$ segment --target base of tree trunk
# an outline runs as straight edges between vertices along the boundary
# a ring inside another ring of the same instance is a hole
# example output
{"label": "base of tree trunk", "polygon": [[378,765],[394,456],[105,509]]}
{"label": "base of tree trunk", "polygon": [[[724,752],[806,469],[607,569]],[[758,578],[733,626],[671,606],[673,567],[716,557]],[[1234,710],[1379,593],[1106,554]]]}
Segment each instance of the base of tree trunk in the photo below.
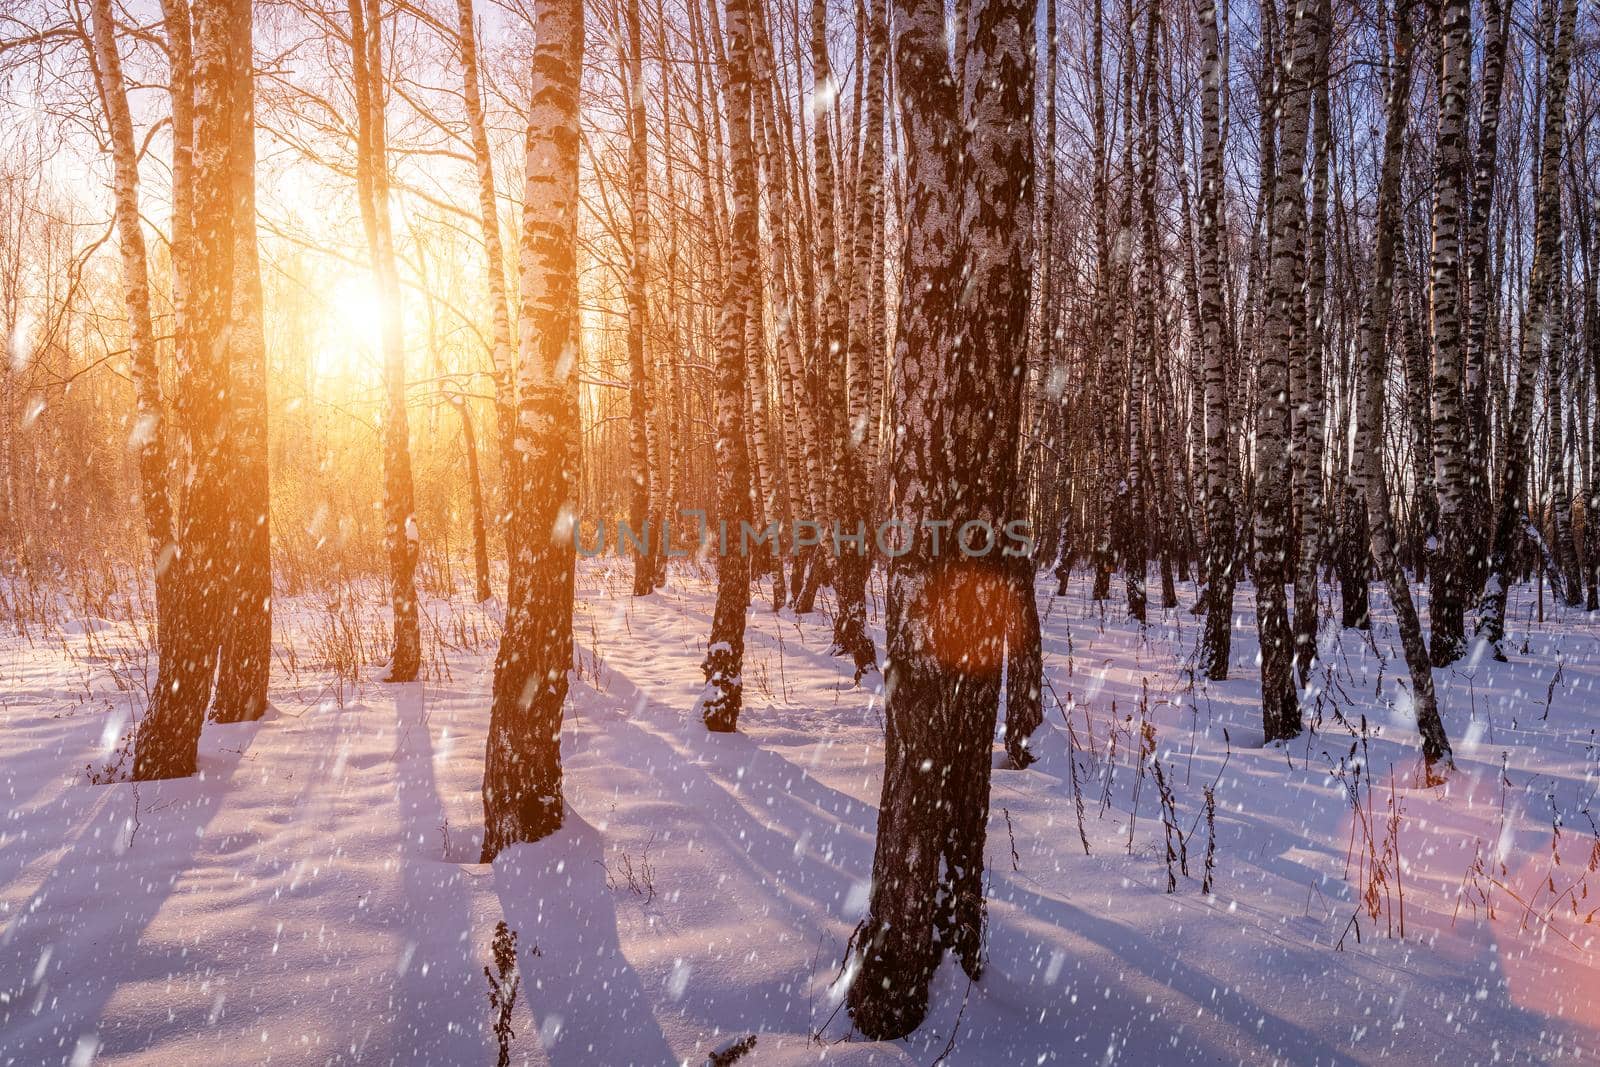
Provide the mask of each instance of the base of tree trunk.
{"label": "base of tree trunk", "polygon": [[736,732],[742,704],[742,683],[740,676],[742,661],[742,650],[736,650],[727,642],[714,642],[702,667],[707,680],[699,708],[704,725],[710,732],[727,733]]}
{"label": "base of tree trunk", "polygon": [[415,681],[420,673],[420,639],[414,629],[407,633],[401,633],[397,626],[395,650],[391,660],[391,666],[383,681],[390,683],[401,684]]}

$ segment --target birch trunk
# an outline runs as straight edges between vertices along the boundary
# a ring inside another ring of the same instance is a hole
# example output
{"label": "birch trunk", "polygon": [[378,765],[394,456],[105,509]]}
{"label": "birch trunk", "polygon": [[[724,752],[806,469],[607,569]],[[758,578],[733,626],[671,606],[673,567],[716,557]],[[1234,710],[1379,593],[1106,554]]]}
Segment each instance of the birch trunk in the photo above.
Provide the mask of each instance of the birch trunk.
{"label": "birch trunk", "polygon": [[[652,538],[660,536],[659,530],[651,527],[652,477],[652,432],[654,398],[645,348],[648,312],[646,284],[649,258],[648,150],[646,112],[643,88],[642,41],[639,0],[625,0],[625,30],[627,45],[628,141],[627,180],[629,203],[630,241],[625,288],[630,405],[629,441],[633,466],[628,519],[634,530],[648,529]],[[635,556],[633,596],[650,594],[656,586],[654,574],[655,555],[648,549]]]}
{"label": "birch trunk", "polygon": [[1432,663],[1439,667],[1449,666],[1465,652],[1464,612],[1469,488],[1466,443],[1463,342],[1461,329],[1460,256],[1461,213],[1467,190],[1467,117],[1471,80],[1471,0],[1443,0],[1440,11],[1439,111],[1435,163],[1430,301],[1432,336],[1431,422],[1439,539],[1432,563],[1430,617]]}
{"label": "birch trunk", "polygon": [[894,411],[905,429],[896,445],[891,481],[897,521],[911,531],[911,551],[889,561],[885,765],[868,916],[856,933],[860,968],[849,994],[849,1009],[856,1026],[873,1040],[899,1037],[917,1028],[926,1012],[928,983],[944,949],[935,938],[936,899],[948,891],[941,847],[949,826],[948,780],[955,771],[948,748],[953,732],[982,729],[955,718],[966,708],[955,699],[938,647],[939,628],[952,622],[941,618],[935,581],[937,561],[919,527],[924,519],[941,518],[945,467],[953,457],[939,441],[939,421],[951,391],[949,339],[954,330],[958,282],[951,253],[957,241],[960,187],[960,100],[946,45],[944,7],[936,0],[897,0],[894,7],[896,81],[899,88],[907,188],[905,251],[895,355]]}
{"label": "birch trunk", "polygon": [[477,601],[483,603],[491,598],[489,559],[484,501],[476,435],[468,402],[462,396],[451,396],[447,400],[456,410],[460,418],[467,472],[474,561],[474,594]]}
{"label": "birch trunk", "polygon": [[1327,249],[1326,224],[1330,159],[1332,144],[1328,81],[1332,26],[1329,0],[1309,0],[1312,19],[1303,29],[1312,36],[1313,62],[1306,90],[1311,96],[1312,198],[1308,225],[1302,352],[1292,380],[1296,394],[1293,416],[1298,532],[1298,547],[1294,577],[1294,620],[1299,684],[1307,685],[1318,650],[1319,616],[1318,583],[1324,521],[1323,437],[1326,420],[1323,363]]}
{"label": "birch trunk", "polygon": [[[1477,141],[1465,241],[1468,299],[1465,383],[1468,514],[1481,515],[1489,513],[1490,489],[1488,442],[1488,362],[1490,351],[1490,305],[1494,281],[1491,268],[1490,218],[1495,195],[1500,116],[1511,3],[1500,0],[1484,0],[1485,39]],[[1464,598],[1482,585],[1488,541],[1482,523],[1463,523],[1466,540],[1463,550],[1467,563],[1462,594]]]}
{"label": "birch trunk", "polygon": [[256,217],[255,176],[255,118],[253,72],[253,20],[250,0],[233,0],[229,63],[234,78],[232,106],[237,112],[231,129],[230,166],[234,197],[233,315],[229,337],[232,384],[229,418],[233,452],[230,548],[233,558],[229,615],[223,634],[220,665],[212,717],[221,723],[258,720],[265,712],[272,655],[272,582],[268,456],[267,363]]}
{"label": "birch trunk", "polygon": [[494,385],[496,425],[500,446],[502,482],[509,487],[510,461],[514,448],[515,397],[513,347],[503,245],[501,235],[493,163],[481,93],[473,0],[457,0],[457,36],[463,79],[463,96],[476,175],[480,226],[485,250],[487,287],[492,314],[491,363]]}
{"label": "birch trunk", "polygon": [[[136,420],[133,439],[137,449],[145,533],[155,577],[158,635],[169,604],[176,546],[173,540],[173,519],[168,487],[167,431],[150,302],[147,252],[140,217],[137,150],[110,0],[94,0],[90,7],[91,23],[90,58],[95,70],[97,86],[109,129],[113,170],[113,211],[117,230],[125,308],[128,321],[129,368],[134,390]],[[158,641],[159,651],[165,656],[170,643]]]}
{"label": "birch trunk", "polygon": [[1201,101],[1202,146],[1199,203],[1199,299],[1205,369],[1204,386],[1205,420],[1205,496],[1208,556],[1204,566],[1206,613],[1200,664],[1207,678],[1220,681],[1228,678],[1235,580],[1234,563],[1236,552],[1233,476],[1233,448],[1229,410],[1229,364],[1233,358],[1232,336],[1223,299],[1221,258],[1225,199],[1224,145],[1221,117],[1222,59],[1216,0],[1201,0],[1200,15],[1202,42]]}
{"label": "birch trunk", "polygon": [[923,521],[963,522],[1002,515],[1012,502],[1012,479],[992,476],[1015,466],[1031,270],[1031,146],[1033,21],[1031,3],[978,0],[968,12],[964,108],[947,48],[943,5],[931,0],[907,0],[895,8],[896,55],[907,169],[906,255],[896,342],[895,410],[906,430],[894,456],[893,497],[906,552],[890,560],[885,767],[869,912],[855,938],[860,968],[848,996],[855,1025],[871,1039],[898,1038],[918,1026],[926,1012],[929,981],[945,949],[954,952],[969,977],[979,976],[990,752],[997,714],[1010,581],[1003,561],[935,550]]}
{"label": "birch trunk", "polygon": [[[1052,320],[1055,304],[1053,259],[1056,192],[1056,100],[1059,44],[1056,0],[1045,0],[1045,64],[1036,96],[1042,99],[1044,121],[1042,187],[1037,190],[1039,243],[1037,263],[1038,317],[1036,340],[1036,397],[1033,434],[1058,449],[1061,437],[1055,432],[1062,414],[1061,393],[1056,384],[1063,370],[1055,367],[1054,327]],[[1034,762],[1029,740],[1043,722],[1043,649],[1035,584],[1038,566],[1035,556],[1023,553],[1012,561],[1016,610],[1009,616],[1006,636],[1005,745],[1013,768],[1024,769]],[[1014,499],[1020,515],[1030,460],[1037,462],[1037,455],[1020,454],[1017,472],[1018,491]]]}
{"label": "birch trunk", "polygon": [[1147,396],[1144,341],[1134,286],[1135,235],[1134,196],[1141,175],[1135,164],[1135,82],[1137,69],[1132,46],[1136,18],[1132,0],[1125,4],[1130,44],[1122,63],[1122,107],[1126,125],[1123,138],[1122,167],[1124,178],[1112,264],[1110,339],[1110,359],[1121,366],[1122,403],[1121,464],[1115,498],[1118,547],[1129,616],[1142,625],[1147,619],[1146,573],[1150,537],[1145,511],[1145,489],[1142,475],[1144,412]]}
{"label": "birch trunk", "polygon": [[874,249],[879,243],[877,206],[881,198],[883,115],[882,68],[887,56],[887,29],[879,9],[886,0],[876,0],[868,17],[870,42],[863,103],[866,110],[864,139],[853,202],[856,221],[851,228],[851,278],[847,334],[846,369],[847,413],[839,452],[837,520],[846,531],[865,535],[838,555],[837,606],[833,640],[837,650],[852,657],[856,681],[876,666],[876,648],[867,630],[866,585],[871,560],[869,524],[873,518],[867,506],[872,489],[868,472],[869,438],[876,436],[876,425],[869,412],[872,376],[870,365],[881,357],[873,349],[871,273]]}
{"label": "birch trunk", "polygon": [[[728,163],[733,182],[729,251],[718,314],[716,376],[716,433],[718,521],[735,539],[750,519],[751,479],[746,434],[746,369],[747,319],[754,290],[758,255],[755,162],[751,136],[754,39],[752,0],[731,0],[726,7],[727,58],[723,73],[723,98],[728,138]],[[742,705],[742,673],[745,623],[750,597],[750,561],[742,543],[728,543],[718,553],[718,591],[703,669],[707,682],[697,707],[708,730],[727,733],[736,729]]]}
{"label": "birch trunk", "polygon": [[348,0],[357,111],[357,179],[363,218],[381,309],[380,327],[384,372],[385,406],[383,422],[384,489],[383,510],[393,624],[393,647],[386,681],[401,683],[415,680],[421,665],[420,624],[415,572],[419,551],[419,533],[415,516],[406,399],[407,389],[401,291],[389,209],[390,189],[386,140],[381,17],[377,0]]}
{"label": "birch trunk", "polygon": [[1293,669],[1294,638],[1285,586],[1290,571],[1291,533],[1289,369],[1304,359],[1305,338],[1303,297],[1305,200],[1303,182],[1310,100],[1308,76],[1314,60],[1318,15],[1310,0],[1297,0],[1298,11],[1291,21],[1276,93],[1280,132],[1269,237],[1269,286],[1264,325],[1265,342],[1258,353],[1254,455],[1255,505],[1254,526],[1258,624],[1261,644],[1261,672],[1264,734],[1268,742],[1296,737],[1301,729]]}
{"label": "birch trunk", "polygon": [[1399,0],[1395,16],[1395,41],[1388,74],[1387,121],[1379,183],[1372,286],[1362,316],[1359,333],[1360,361],[1364,369],[1357,449],[1374,555],[1396,612],[1405,657],[1412,680],[1412,695],[1429,780],[1436,780],[1452,766],[1452,752],[1438,711],[1431,666],[1407,579],[1397,557],[1382,447],[1385,384],[1388,376],[1385,343],[1392,300],[1396,241],[1395,236],[1399,224],[1402,162],[1406,133],[1412,42],[1410,0]]}
{"label": "birch trunk", "polygon": [[234,189],[230,158],[238,112],[231,106],[234,78],[230,70],[232,12],[226,0],[200,0],[192,5],[194,120],[193,131],[192,236],[195,246],[211,250],[190,264],[178,331],[176,416],[185,451],[181,482],[184,507],[178,530],[172,608],[162,640],[171,642],[172,656],[159,666],[157,682],[136,740],[134,779],[147,780],[186,776],[195,773],[199,736],[211,697],[218,658],[218,637],[225,619],[230,501],[230,448],[226,406],[230,393],[229,328],[233,305]]}
{"label": "birch trunk", "polygon": [[524,209],[520,252],[521,292],[517,370],[517,413],[509,509],[516,554],[510,559],[506,622],[496,661],[483,786],[485,833],[481,862],[490,862],[508,845],[539,840],[561,827],[564,815],[559,735],[573,654],[572,626],[579,463],[578,369],[580,354],[577,266],[579,96],[584,30],[583,0],[535,0],[535,43],[526,148]]}
{"label": "birch trunk", "polygon": [[1559,18],[1551,18],[1547,33],[1550,61],[1547,76],[1539,174],[1535,198],[1534,247],[1513,404],[1507,415],[1505,450],[1506,462],[1476,634],[1492,646],[1496,659],[1505,659],[1502,646],[1513,549],[1526,521],[1528,467],[1535,384],[1544,350],[1555,327],[1551,298],[1552,279],[1562,267],[1559,161],[1566,134],[1566,100],[1576,19],[1576,0],[1560,0]]}

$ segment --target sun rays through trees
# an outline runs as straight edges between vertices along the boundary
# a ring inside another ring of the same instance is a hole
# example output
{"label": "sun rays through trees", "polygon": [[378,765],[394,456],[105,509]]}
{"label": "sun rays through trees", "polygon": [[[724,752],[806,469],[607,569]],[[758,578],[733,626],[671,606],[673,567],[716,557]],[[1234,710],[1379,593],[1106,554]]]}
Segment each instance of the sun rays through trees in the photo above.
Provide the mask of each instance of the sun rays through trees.
{"label": "sun rays through trees", "polygon": [[[774,983],[829,1002],[804,1035],[882,1041],[957,1040],[969,998],[946,1014],[945,960],[1002,1000],[1071,981],[1091,942],[1167,936],[1150,913],[1117,927],[1067,891],[1116,851],[1129,896],[1158,850],[1175,895],[1204,817],[1203,923],[1220,923],[1214,888],[1276,841],[1243,912],[1269,914],[1272,878],[1357,904],[1334,935],[1280,915],[1281,937],[1345,948],[1375,924],[1425,930],[1447,879],[1405,816],[1453,796],[1471,816],[1499,789],[1501,826],[1473,856],[1457,899],[1511,897],[1528,841],[1504,836],[1514,752],[1528,781],[1550,779],[1539,833],[1592,832],[1593,728],[1566,707],[1600,601],[1600,13],[1576,0],[12,0],[0,7],[0,602],[19,697],[41,766],[81,705],[105,712],[85,775],[134,807],[64,844],[64,871],[101,839],[123,865],[151,849],[174,886],[236,790],[303,787],[306,798],[375,765],[360,740],[385,737],[405,849],[476,873],[523,935],[496,948],[497,982],[516,974],[535,1025],[494,1000],[500,1059],[520,1032],[560,1062],[583,1024],[621,1059],[767,1054],[770,1018],[703,1023],[701,924],[679,912],[680,824],[714,826],[730,911],[780,881],[778,955],[805,939],[840,968]],[[253,782],[251,744],[303,734],[335,746],[312,779],[283,767]],[[646,981],[628,967],[642,941],[612,899],[625,884],[650,931],[694,929]],[[1351,1027],[1278,1021],[1286,1057],[1339,1058]],[[1277,814],[1320,788],[1348,820],[1287,843]],[[540,998],[595,976],[616,998],[614,1026]],[[43,1005],[49,951],[14,991],[0,965],[0,1036],[22,994]],[[602,972],[578,969],[544,910],[599,941]],[[400,863],[412,905],[459,890],[451,874]],[[1578,916],[1585,890],[1548,876],[1540,923]],[[1163,971],[1164,1011],[1220,975]],[[1038,976],[1018,962],[1018,915],[1048,943]],[[1340,871],[1300,865],[1337,830],[1351,843]],[[124,924],[136,943],[166,901],[141,889]],[[0,891],[30,847],[0,824]],[[635,842],[637,810],[599,811],[648,794],[665,814]],[[1062,1012],[1053,1034],[1116,1030],[1086,1010]],[[378,703],[372,735],[318,732]],[[1243,1033],[1203,1053],[1245,1059],[1262,1049]],[[464,947],[490,944],[476,916],[450,931]],[[1211,999],[1221,1027],[1260,1013]],[[0,921],[45,904],[0,894]],[[57,892],[39,856],[15,874]],[[708,1032],[762,1035],[716,1052]],[[1071,818],[1068,854],[1044,842]]]}

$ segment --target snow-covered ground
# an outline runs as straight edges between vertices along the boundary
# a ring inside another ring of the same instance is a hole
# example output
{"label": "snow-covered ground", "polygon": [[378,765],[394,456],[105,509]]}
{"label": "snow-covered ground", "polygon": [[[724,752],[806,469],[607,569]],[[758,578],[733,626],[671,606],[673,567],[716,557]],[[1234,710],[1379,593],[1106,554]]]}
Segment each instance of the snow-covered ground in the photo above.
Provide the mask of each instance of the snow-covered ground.
{"label": "snow-covered ground", "polygon": [[479,866],[480,776],[497,623],[463,598],[427,604],[428,680],[385,686],[370,662],[384,647],[381,603],[282,598],[270,716],[258,724],[206,727],[199,778],[155,784],[94,784],[116,766],[142,695],[146,643],[126,621],[69,610],[0,641],[0,1063],[493,1063],[485,967],[498,920],[518,931],[522,978],[512,1062],[689,1064],[750,1033],[760,1036],[746,1063],[1017,1063],[1600,1063],[1600,967],[1589,917],[1600,905],[1600,854],[1592,811],[1599,767],[1597,620],[1548,604],[1541,624],[1526,589],[1513,604],[1513,663],[1471,662],[1436,674],[1458,770],[1442,789],[1421,785],[1394,630],[1380,592],[1372,638],[1327,627],[1302,739],[1261,748],[1252,600],[1241,592],[1233,681],[1192,680],[1197,621],[1185,606],[1133,627],[1117,603],[1089,604],[1081,577],[1061,599],[1040,584],[1049,689],[1035,767],[995,770],[989,840],[988,970],[975,985],[946,963],[924,1028],[904,1042],[868,1043],[851,1034],[838,979],[845,945],[867,902],[881,763],[881,704],[828,650],[829,620],[752,610],[740,735],[709,736],[692,717],[714,589],[687,570],[650,598],[629,598],[627,569],[609,561],[586,566],[580,578],[577,669],[562,739],[568,815],[560,834]]}

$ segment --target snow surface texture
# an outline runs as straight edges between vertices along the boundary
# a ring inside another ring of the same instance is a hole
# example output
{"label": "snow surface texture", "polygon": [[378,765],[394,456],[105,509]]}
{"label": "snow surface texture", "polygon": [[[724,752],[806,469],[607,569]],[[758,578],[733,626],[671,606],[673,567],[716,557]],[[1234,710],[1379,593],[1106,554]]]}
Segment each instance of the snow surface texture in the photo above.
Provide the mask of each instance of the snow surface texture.
{"label": "snow surface texture", "polygon": [[[1262,749],[1250,590],[1239,596],[1233,681],[1191,680],[1198,620],[1183,607],[1138,630],[1117,603],[1089,604],[1081,578],[1062,599],[1041,583],[1048,712],[1029,771],[1007,770],[998,745],[989,831],[988,971],[976,985],[945,964],[925,1026],[905,1042],[867,1043],[849,1032],[840,957],[868,899],[882,751],[879,695],[849,686],[850,664],[829,655],[830,621],[751,610],[741,734],[709,735],[693,715],[714,585],[689,569],[651,597],[631,599],[627,569],[597,560],[581,572],[576,671],[562,739],[568,813],[560,833],[479,866],[481,768],[497,621],[462,598],[428,602],[426,681],[385,686],[371,660],[383,646],[381,598],[280,601],[270,717],[257,724],[206,727],[198,778],[155,784],[92,784],[117,765],[146,683],[144,640],[125,620],[65,616],[0,642],[0,1065],[135,1063],[493,1063],[485,967],[499,919],[518,932],[522,987],[514,1018],[513,1063],[692,1064],[750,1033],[760,1036],[746,1063],[1279,1063],[1600,1062],[1600,970],[1587,917],[1600,903],[1600,855],[1590,814],[1600,762],[1593,713],[1600,625],[1556,607],[1538,624],[1526,588],[1513,603],[1510,665],[1481,658],[1435,674],[1459,769],[1445,789],[1422,787],[1393,621],[1376,590],[1374,637],[1326,628],[1301,740]],[[1214,892],[1203,894],[1207,785],[1215,796]],[[1167,840],[1188,859],[1167,891]]]}

